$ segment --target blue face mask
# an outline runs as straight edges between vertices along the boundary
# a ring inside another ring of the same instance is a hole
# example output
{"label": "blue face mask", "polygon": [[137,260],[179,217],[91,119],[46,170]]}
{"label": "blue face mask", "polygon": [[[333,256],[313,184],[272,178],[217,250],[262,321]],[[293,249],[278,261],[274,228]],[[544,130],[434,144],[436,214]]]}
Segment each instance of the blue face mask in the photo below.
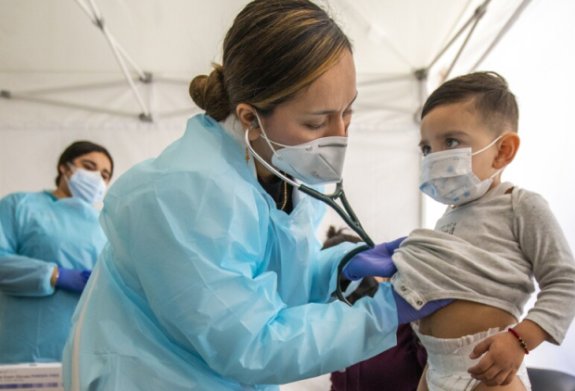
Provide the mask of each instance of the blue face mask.
{"label": "blue face mask", "polygon": [[74,168],[74,173],[68,178],[68,186],[73,197],[80,199],[90,204],[100,203],[104,197],[106,189],[106,184],[98,171],[90,171],[80,168]]}
{"label": "blue face mask", "polygon": [[481,180],[473,173],[472,166],[472,156],[479,154],[492,147],[503,136],[499,136],[485,147],[473,153],[471,148],[460,148],[432,153],[423,158],[420,181],[420,190],[438,202],[453,206],[457,206],[477,199],[483,196],[489,189],[495,176],[499,174],[502,170],[498,170],[487,179]]}

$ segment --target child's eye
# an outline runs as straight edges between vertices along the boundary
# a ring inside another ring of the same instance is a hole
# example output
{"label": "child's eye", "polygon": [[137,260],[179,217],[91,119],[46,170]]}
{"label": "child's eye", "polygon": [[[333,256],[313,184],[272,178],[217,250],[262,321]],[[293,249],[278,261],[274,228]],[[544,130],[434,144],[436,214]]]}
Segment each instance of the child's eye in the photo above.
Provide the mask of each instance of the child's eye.
{"label": "child's eye", "polygon": [[419,148],[421,148],[421,152],[423,156],[424,156],[428,155],[431,151],[431,149],[430,147],[426,145],[423,145]]}
{"label": "child's eye", "polygon": [[449,138],[447,139],[446,140],[446,147],[450,149],[455,148],[457,148],[460,144],[460,143],[457,139]]}

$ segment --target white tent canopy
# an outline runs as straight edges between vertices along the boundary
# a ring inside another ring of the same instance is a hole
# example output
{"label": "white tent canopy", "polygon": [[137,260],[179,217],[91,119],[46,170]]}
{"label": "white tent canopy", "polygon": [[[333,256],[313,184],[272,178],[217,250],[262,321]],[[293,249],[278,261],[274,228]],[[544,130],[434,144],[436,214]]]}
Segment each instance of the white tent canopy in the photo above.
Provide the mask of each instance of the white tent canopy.
{"label": "white tent canopy", "polygon": [[[575,3],[568,0],[403,0],[332,0],[319,2],[337,20],[353,42],[358,76],[358,99],[350,134],[350,148],[343,177],[348,197],[373,240],[382,241],[406,234],[413,228],[431,224],[438,206],[423,202],[417,188],[419,169],[417,112],[428,91],[436,87],[446,75],[453,76],[478,68],[498,71],[506,77],[519,98],[523,144],[515,163],[507,170],[505,178],[542,193],[549,201],[575,248],[575,215],[570,202],[575,194],[572,174],[575,164],[566,160],[569,146],[575,146],[573,132],[567,129],[570,97],[565,94],[575,86],[571,72],[575,64],[570,46],[575,32],[571,19],[575,14]],[[188,83],[195,75],[209,72],[211,62],[220,62],[223,37],[238,11],[248,2],[244,0],[191,1],[187,0],[0,0],[0,196],[12,192],[52,187],[58,155],[72,140],[87,139],[107,145],[116,161],[117,175],[143,159],[154,156],[182,134],[186,119],[199,111],[188,96]],[[529,357],[535,364],[575,372],[568,349],[552,349],[544,354],[535,353]],[[575,338],[567,341],[573,351]],[[547,137],[542,142],[538,135],[544,132]]]}
{"label": "white tent canopy", "polygon": [[[1,159],[7,167],[17,161],[23,149],[28,150],[32,139],[53,155],[43,155],[42,161],[56,161],[57,153],[71,140],[81,138],[96,140],[108,146],[118,161],[119,172],[146,157],[155,155],[169,142],[181,134],[186,118],[198,111],[187,95],[188,81],[197,74],[210,72],[210,62],[219,62],[223,37],[233,18],[247,1],[218,0],[214,2],[138,0],[50,0],[39,3],[33,0],[3,1],[0,19],[3,26],[0,69],[0,130],[11,145]],[[455,65],[466,70],[484,54],[505,26],[528,1],[453,0],[427,1],[341,1],[322,2],[353,40],[359,80],[359,93],[352,130],[352,142],[345,179],[350,195],[369,204],[372,211],[357,211],[364,216],[365,225],[378,240],[407,231],[420,224],[419,196],[416,190],[418,172],[416,112],[425,96],[428,80],[439,80],[438,75],[450,67],[460,48],[464,48]],[[19,166],[36,174],[0,177],[1,192],[46,186],[53,173],[53,166],[44,164],[40,173],[34,165]],[[403,218],[392,227],[385,221],[399,211]],[[386,205],[374,201],[373,194],[386,194]],[[371,188],[365,186],[365,174],[374,179]]]}
{"label": "white tent canopy", "polygon": [[[246,1],[214,1],[209,4],[190,1],[139,1],[51,0],[38,4],[35,0],[5,1],[1,17],[4,30],[0,70],[7,77],[0,80],[2,95],[5,99],[50,103],[73,109],[86,109],[93,112],[160,122],[164,119],[192,112],[183,87],[193,75],[207,72],[211,61],[219,61],[223,37],[233,18]],[[529,0],[498,1],[482,0],[445,0],[434,2],[415,0],[401,2],[364,0],[351,2],[340,0],[323,3],[353,40],[357,63],[360,90],[359,113],[376,112],[370,117],[380,130],[382,111],[392,113],[389,124],[406,122],[400,115],[405,113],[410,120],[415,111],[413,106],[424,98],[426,75],[436,76],[450,68],[454,74],[458,69],[468,70],[486,54],[495,40],[525,7]],[[62,122],[61,112],[53,114]]]}

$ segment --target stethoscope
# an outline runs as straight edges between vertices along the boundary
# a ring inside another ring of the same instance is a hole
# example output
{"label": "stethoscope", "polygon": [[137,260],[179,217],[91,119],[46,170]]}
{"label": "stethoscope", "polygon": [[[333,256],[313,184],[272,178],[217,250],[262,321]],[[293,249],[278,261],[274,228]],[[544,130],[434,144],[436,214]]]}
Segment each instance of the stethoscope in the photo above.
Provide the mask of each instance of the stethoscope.
{"label": "stethoscope", "polygon": [[[340,262],[338,266],[338,270],[336,282],[336,295],[339,300],[351,306],[351,304],[345,296],[341,284],[341,275],[344,268],[351,259],[357,254],[370,248],[374,248],[374,243],[362,226],[347,199],[343,188],[342,181],[336,183],[335,191],[330,194],[324,194],[303,184],[299,184],[295,186],[291,183],[296,188],[306,194],[324,203],[332,208],[344,221],[362,240],[365,244],[356,248],[345,255]],[[340,200],[341,206],[335,201]]]}
{"label": "stethoscope", "polygon": [[[341,273],[348,262],[357,254],[370,248],[374,248],[374,243],[362,226],[359,220],[348,201],[344,191],[342,181],[337,182],[335,190],[330,194],[324,194],[304,184],[295,181],[275,168],[252,149],[248,139],[248,131],[244,136],[246,145],[256,159],[271,172],[296,189],[324,203],[333,209],[344,221],[362,240],[365,244],[357,247],[345,255],[340,262],[338,266],[338,275],[336,285],[336,295],[339,300],[351,306],[351,303],[346,299],[341,286]],[[336,201],[341,201],[341,207]]]}

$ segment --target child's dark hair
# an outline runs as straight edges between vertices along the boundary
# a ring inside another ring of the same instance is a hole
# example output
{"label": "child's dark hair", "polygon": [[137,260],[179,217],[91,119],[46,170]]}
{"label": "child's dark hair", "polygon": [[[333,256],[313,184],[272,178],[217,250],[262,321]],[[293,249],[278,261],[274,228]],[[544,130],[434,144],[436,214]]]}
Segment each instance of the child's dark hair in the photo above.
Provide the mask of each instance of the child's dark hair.
{"label": "child's dark hair", "polygon": [[518,126],[518,107],[515,96],[509,89],[507,81],[500,75],[495,72],[476,72],[454,78],[445,82],[434,91],[427,99],[422,109],[421,118],[423,119],[430,111],[439,106],[458,103],[473,99],[475,108],[482,118],[485,124],[498,133],[502,132],[507,129],[517,132]]}

